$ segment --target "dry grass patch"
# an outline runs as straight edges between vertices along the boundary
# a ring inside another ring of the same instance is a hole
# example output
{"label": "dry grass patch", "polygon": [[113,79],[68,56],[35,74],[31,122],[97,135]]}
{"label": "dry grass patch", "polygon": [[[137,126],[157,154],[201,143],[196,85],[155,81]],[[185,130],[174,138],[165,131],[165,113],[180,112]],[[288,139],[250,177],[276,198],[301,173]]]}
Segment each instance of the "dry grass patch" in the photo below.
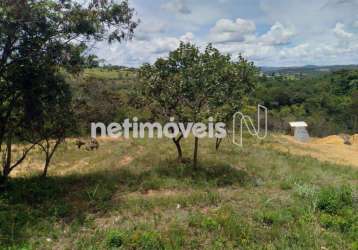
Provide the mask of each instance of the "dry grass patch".
{"label": "dry grass patch", "polygon": [[331,136],[324,138],[319,139],[314,137],[309,143],[304,143],[296,141],[293,137],[280,135],[280,136],[274,136],[275,142],[271,144],[273,148],[281,151],[297,155],[309,156],[317,159],[321,161],[326,161],[334,163],[343,165],[352,166],[358,168],[358,144],[353,142],[353,145],[345,145],[343,139],[338,136]]}

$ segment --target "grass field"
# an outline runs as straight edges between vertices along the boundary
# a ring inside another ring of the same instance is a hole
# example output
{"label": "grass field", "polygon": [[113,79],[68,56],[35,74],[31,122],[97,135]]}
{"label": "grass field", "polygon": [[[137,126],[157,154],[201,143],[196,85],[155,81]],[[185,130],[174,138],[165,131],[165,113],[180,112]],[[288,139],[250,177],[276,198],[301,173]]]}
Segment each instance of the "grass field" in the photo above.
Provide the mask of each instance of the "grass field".
{"label": "grass field", "polygon": [[95,69],[85,69],[84,72],[84,76],[88,78],[90,77],[93,78],[101,80],[114,80],[131,79],[136,78],[136,73],[132,71],[123,69],[119,70],[114,70],[98,68],[93,68]]}
{"label": "grass field", "polygon": [[[97,152],[78,151],[70,140],[59,149],[50,170],[50,176],[44,180],[37,178],[36,170],[40,169],[40,158],[35,152],[22,168],[27,170],[17,171],[6,191],[0,195],[0,249],[323,249],[358,249],[358,170],[352,167],[325,163],[306,156],[296,156],[276,150],[271,146],[272,138],[260,143],[252,139],[247,140],[244,148],[236,147],[228,141],[224,142],[219,152],[215,152],[215,142],[208,139],[200,141],[200,167],[194,171],[189,163],[176,163],[175,158],[175,148],[171,141],[165,139],[151,140],[116,140],[102,139],[100,148]],[[185,140],[183,153],[189,158],[192,154],[192,140]]]}

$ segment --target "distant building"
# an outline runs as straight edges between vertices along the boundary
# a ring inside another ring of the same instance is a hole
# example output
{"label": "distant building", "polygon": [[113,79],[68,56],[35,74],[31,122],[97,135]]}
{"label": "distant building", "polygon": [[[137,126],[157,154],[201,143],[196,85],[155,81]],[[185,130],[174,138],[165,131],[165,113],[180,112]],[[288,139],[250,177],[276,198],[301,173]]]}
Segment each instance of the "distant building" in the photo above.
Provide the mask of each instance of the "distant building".
{"label": "distant building", "polygon": [[295,138],[297,140],[301,142],[305,142],[309,141],[310,137],[308,132],[307,129],[308,126],[306,122],[300,121],[298,122],[291,122],[289,123],[291,128],[291,136],[292,134]]}

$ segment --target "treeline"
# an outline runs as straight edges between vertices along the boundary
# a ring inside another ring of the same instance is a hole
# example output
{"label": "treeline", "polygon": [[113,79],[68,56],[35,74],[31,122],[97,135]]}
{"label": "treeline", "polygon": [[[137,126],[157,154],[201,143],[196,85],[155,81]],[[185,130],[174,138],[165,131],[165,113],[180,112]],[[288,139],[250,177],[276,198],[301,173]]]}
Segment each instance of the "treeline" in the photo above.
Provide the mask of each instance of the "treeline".
{"label": "treeline", "polygon": [[[358,133],[358,70],[349,70],[341,70],[327,74],[306,76],[302,79],[293,79],[278,77],[260,77],[256,71],[256,77],[250,81],[254,84],[252,93],[242,97],[244,104],[240,108],[255,118],[257,104],[265,105],[269,110],[268,126],[271,131],[284,132],[288,131],[290,121],[306,121],[309,125],[310,133],[314,136],[325,136],[330,134],[347,133]],[[154,121],[158,118],[146,103],[146,97],[142,91],[145,84],[139,75],[140,70],[136,69],[135,77],[131,76],[123,77],[123,73],[117,80],[109,80],[93,77],[82,78],[74,80],[73,86],[76,98],[75,99],[78,121],[81,133],[85,135],[89,133],[89,125],[90,121],[120,122],[127,118],[138,117],[140,121]],[[119,75],[124,70],[117,70]],[[105,73],[105,69],[99,68]],[[108,70],[106,74],[112,74]]]}
{"label": "treeline", "polygon": [[287,130],[289,121],[302,120],[308,123],[311,134],[317,136],[325,136],[330,134],[345,133],[356,133],[358,130],[358,70],[340,70],[335,72],[318,76],[311,76],[296,80],[289,80],[278,77],[274,78],[261,77],[256,90],[256,100],[269,108],[270,112],[269,123],[269,129],[274,130],[283,131]]}

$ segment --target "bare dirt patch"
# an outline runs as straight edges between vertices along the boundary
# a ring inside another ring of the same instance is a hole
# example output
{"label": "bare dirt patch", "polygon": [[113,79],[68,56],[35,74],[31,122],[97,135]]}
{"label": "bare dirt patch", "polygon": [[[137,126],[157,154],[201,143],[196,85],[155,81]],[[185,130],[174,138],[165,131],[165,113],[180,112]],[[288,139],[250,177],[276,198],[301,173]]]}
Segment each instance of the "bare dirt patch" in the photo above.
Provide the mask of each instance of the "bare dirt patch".
{"label": "bare dirt patch", "polygon": [[340,137],[342,136],[334,135],[323,138],[312,138],[310,142],[306,143],[303,143],[295,140],[293,137],[289,136],[279,135],[281,136],[275,136],[276,141],[272,144],[274,148],[284,152],[293,153],[291,154],[310,156],[317,159],[321,161],[326,161],[338,164],[345,165],[353,166],[358,168],[358,135],[352,136],[351,139],[352,145],[345,145],[344,140]]}
{"label": "bare dirt patch", "polygon": [[119,162],[118,166],[124,166],[130,164],[134,159],[133,157],[129,155],[126,155],[122,157]]}

